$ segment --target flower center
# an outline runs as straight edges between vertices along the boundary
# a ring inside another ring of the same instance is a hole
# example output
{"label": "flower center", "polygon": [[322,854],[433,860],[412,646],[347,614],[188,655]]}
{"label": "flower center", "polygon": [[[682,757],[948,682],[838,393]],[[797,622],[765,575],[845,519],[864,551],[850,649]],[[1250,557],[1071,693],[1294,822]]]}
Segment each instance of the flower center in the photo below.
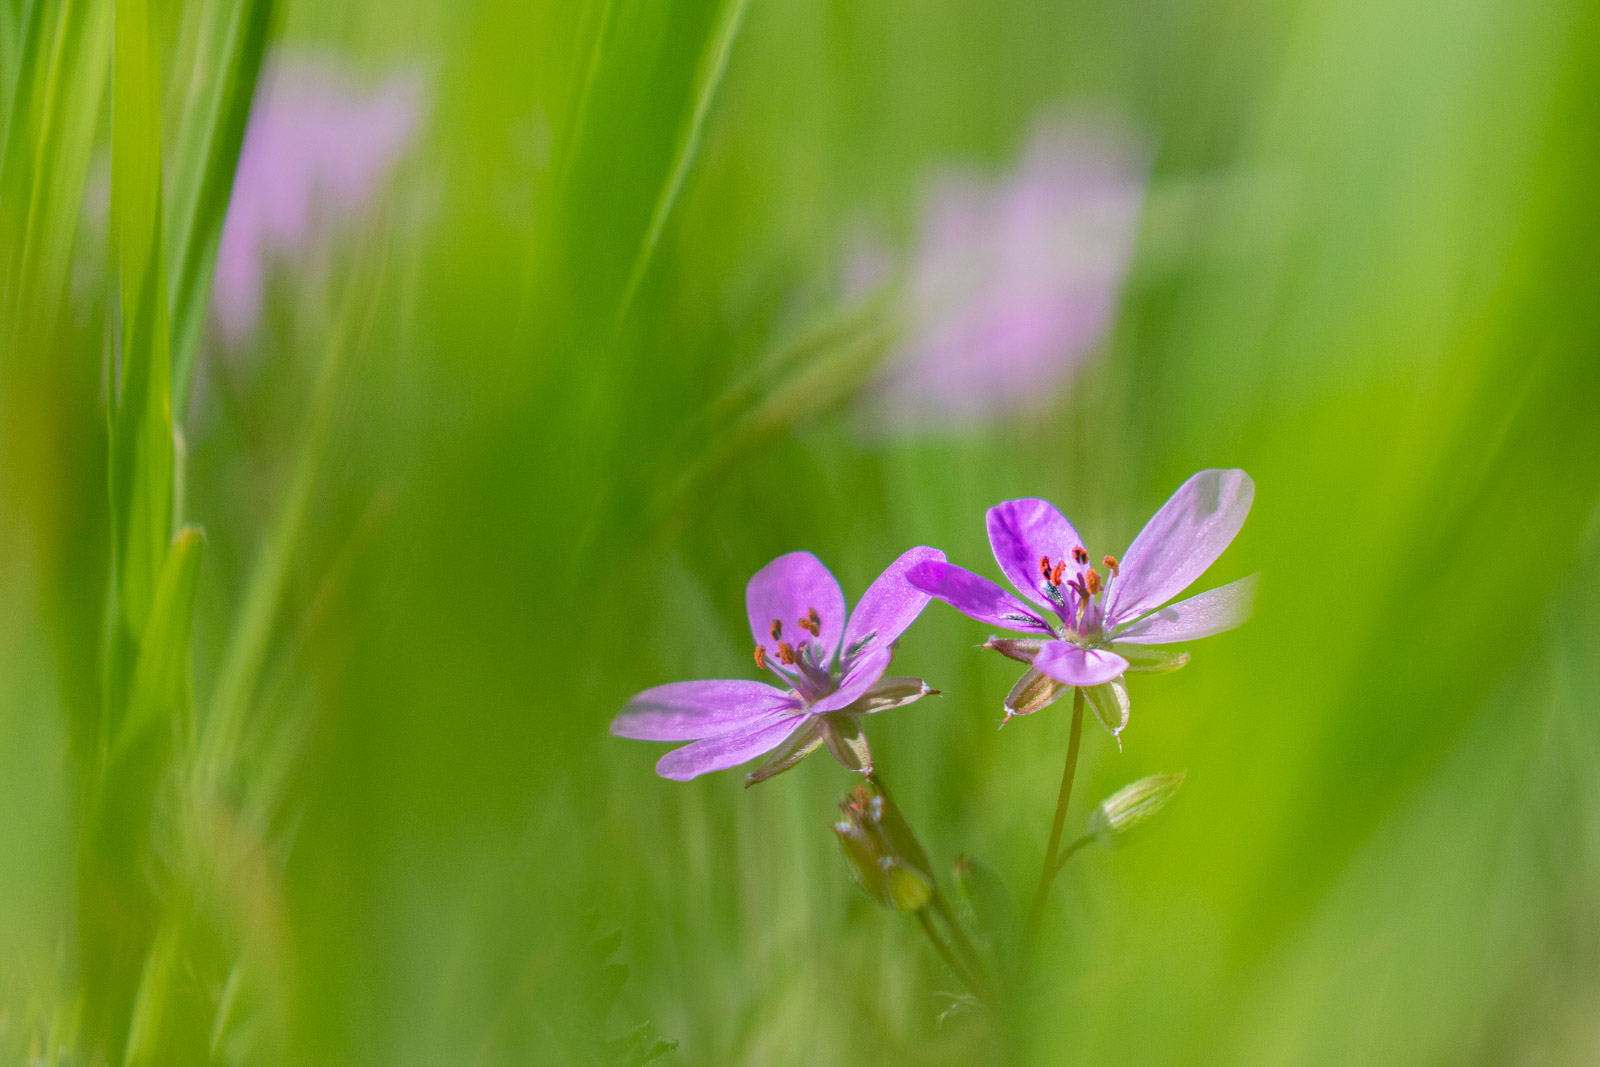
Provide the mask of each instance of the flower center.
{"label": "flower center", "polygon": [[795,621],[795,626],[811,638],[794,644],[783,639],[784,621],[776,617],[767,629],[771,640],[777,644],[774,656],[763,642],[755,645],[754,658],[758,669],[769,670],[778,675],[808,704],[838,689],[838,678],[823,664],[823,655],[814,641],[819,641],[822,634],[822,621],[816,607],[810,607],[805,614]]}
{"label": "flower center", "polygon": [[1102,561],[1108,573],[1105,579],[1090,563],[1090,557],[1083,545],[1076,545],[1057,562],[1047,555],[1039,558],[1039,571],[1044,583],[1043,591],[1057,608],[1062,624],[1058,636],[1083,646],[1089,646],[1100,642],[1103,637],[1104,603],[1112,583],[1119,573],[1116,557],[1105,556]]}

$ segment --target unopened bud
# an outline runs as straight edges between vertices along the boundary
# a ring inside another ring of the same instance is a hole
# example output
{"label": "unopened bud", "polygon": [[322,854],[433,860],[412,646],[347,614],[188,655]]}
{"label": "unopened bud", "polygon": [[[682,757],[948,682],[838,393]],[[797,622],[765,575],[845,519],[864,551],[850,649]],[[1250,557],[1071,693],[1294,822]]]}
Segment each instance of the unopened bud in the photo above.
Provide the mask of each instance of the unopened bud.
{"label": "unopened bud", "polygon": [[1130,833],[1147,822],[1163,809],[1177,793],[1184,780],[1185,771],[1174,774],[1159,774],[1146,777],[1129,784],[1103,800],[1090,817],[1088,830],[1104,844],[1113,845],[1122,843]]}
{"label": "unopened bud", "polygon": [[855,788],[840,805],[844,818],[832,825],[854,877],[864,890],[884,907],[907,912],[921,911],[932,901],[936,884],[927,855],[895,805],[873,782]]}

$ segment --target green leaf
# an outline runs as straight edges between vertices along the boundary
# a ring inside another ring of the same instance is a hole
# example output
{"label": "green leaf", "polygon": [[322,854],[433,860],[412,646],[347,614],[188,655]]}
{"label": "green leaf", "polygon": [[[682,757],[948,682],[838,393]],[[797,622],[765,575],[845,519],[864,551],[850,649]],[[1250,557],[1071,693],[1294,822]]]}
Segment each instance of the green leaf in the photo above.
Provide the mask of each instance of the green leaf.
{"label": "green leaf", "polygon": [[190,635],[199,568],[204,546],[204,533],[198,526],[186,526],[177,534],[155,590],[152,609],[132,679],[128,709],[116,731],[115,751],[124,751],[147,730],[164,721],[174,722],[187,731],[192,710],[190,675]]}
{"label": "green leaf", "polygon": [[271,37],[277,6],[273,0],[203,0],[198,9],[198,41],[172,158],[171,196],[165,238],[171,270],[170,306],[173,342],[173,405],[176,419],[182,421],[206,313],[215,258],[265,50]]}

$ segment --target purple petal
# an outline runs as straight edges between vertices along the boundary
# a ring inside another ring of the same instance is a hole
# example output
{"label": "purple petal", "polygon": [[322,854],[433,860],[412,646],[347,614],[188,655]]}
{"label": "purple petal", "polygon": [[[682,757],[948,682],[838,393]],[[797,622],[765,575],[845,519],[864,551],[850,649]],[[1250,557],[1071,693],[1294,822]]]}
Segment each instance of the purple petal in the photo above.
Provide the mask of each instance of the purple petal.
{"label": "purple petal", "polygon": [[[756,643],[764,646],[769,657],[778,658],[780,640],[798,649],[804,643],[811,643],[816,662],[825,669],[830,666],[846,622],[845,599],[835,578],[813,553],[801,551],[780,556],[758,571],[749,581],[746,592],[747,614]],[[820,621],[820,636],[814,637],[799,625],[813,609]],[[779,624],[781,637],[775,639],[771,633],[775,622]]]}
{"label": "purple petal", "polygon": [[1157,608],[1187,587],[1209,567],[1238,533],[1252,504],[1255,485],[1243,470],[1208,469],[1195,474],[1182,485],[1142,529],[1120,562],[1120,576],[1114,580],[1106,610],[1108,628]]}
{"label": "purple petal", "polygon": [[907,570],[918,563],[945,560],[943,551],[923,546],[908,550],[895,560],[865,591],[850,618],[843,641],[843,662],[847,672],[852,661],[866,651],[890,646],[918,616],[930,599],[926,593],[909,584],[905,576]]}
{"label": "purple petal", "polygon": [[1085,649],[1065,641],[1053,641],[1045,645],[1034,661],[1034,667],[1064,684],[1083,687],[1103,684],[1121,675],[1128,668],[1128,661],[1116,654],[1102,649]]}
{"label": "purple petal", "polygon": [[845,708],[863,696],[881,677],[889,665],[892,658],[892,649],[885,647],[867,653],[857,658],[846,673],[838,690],[814,702],[807,710],[813,713],[821,713]]}
{"label": "purple petal", "polygon": [[703,774],[736,766],[776,748],[807,720],[804,714],[779,714],[759,719],[731,732],[701,740],[669,752],[657,762],[656,771],[661,777],[681,781],[686,781]]}
{"label": "purple petal", "polygon": [[1055,607],[1044,591],[1046,585],[1040,571],[1040,557],[1049,557],[1053,562],[1068,558],[1074,547],[1083,545],[1071,523],[1048,501],[1041,499],[1019,499],[1004,502],[993,507],[987,512],[987,529],[995,559],[1012,584],[1037,604],[1055,611]]}
{"label": "purple petal", "polygon": [[960,567],[945,562],[929,561],[912,566],[906,573],[907,581],[927,593],[950,604],[971,618],[1015,631],[1051,634],[1050,628],[1023,602],[994,583]]}
{"label": "purple petal", "polygon": [[1246,620],[1251,612],[1257,581],[1256,576],[1250,576],[1165,607],[1137,621],[1114,637],[1114,641],[1142,645],[1153,645],[1188,641],[1212,635],[1236,627]]}
{"label": "purple petal", "polygon": [[794,712],[799,710],[799,701],[791,694],[762,683],[742,680],[709,680],[672,683],[651,688],[633,697],[611,724],[611,733],[620,737],[652,741],[692,740],[724,734],[776,712]]}

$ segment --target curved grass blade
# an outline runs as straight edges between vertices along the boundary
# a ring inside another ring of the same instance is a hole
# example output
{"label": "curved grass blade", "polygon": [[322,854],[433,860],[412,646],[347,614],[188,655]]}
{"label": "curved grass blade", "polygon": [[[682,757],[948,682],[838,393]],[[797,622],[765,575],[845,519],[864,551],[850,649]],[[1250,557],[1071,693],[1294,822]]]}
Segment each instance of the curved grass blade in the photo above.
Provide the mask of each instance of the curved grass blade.
{"label": "curved grass blade", "polygon": [[732,47],[741,27],[748,0],[725,0],[696,72],[693,108],[680,134],[671,169],[657,198],[650,222],[635,258],[616,316],[619,325],[625,317],[647,272],[653,255],[697,152],[705,121],[722,79]]}

